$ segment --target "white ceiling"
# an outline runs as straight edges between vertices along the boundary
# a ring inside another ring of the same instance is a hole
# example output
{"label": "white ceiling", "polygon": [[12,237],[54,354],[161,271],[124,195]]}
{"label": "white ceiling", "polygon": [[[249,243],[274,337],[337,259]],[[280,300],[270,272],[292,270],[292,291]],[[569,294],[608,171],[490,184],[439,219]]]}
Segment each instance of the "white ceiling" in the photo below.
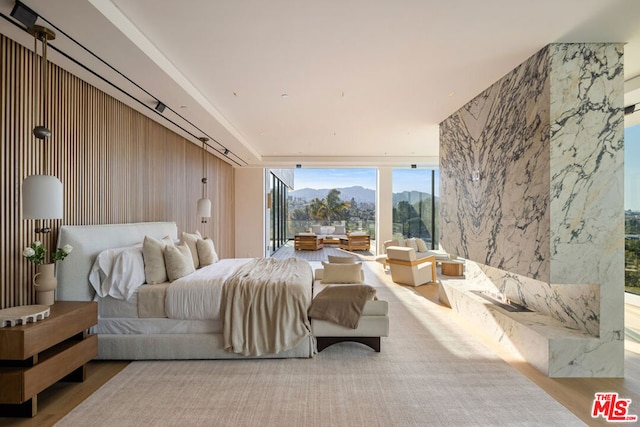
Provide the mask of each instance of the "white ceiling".
{"label": "white ceiling", "polygon": [[[28,0],[23,2],[42,16],[39,24],[56,28],[57,37],[51,44],[132,95],[127,95],[51,50],[49,59],[199,144],[195,137],[207,135],[219,142],[210,144],[219,151],[230,149],[232,164],[289,167],[299,164],[307,166],[358,166],[437,165],[439,123],[546,44],[556,42],[625,42],[625,79],[629,81],[625,105],[640,102],[640,75],[640,0],[340,0],[236,0],[232,1],[192,0]],[[0,20],[0,31],[32,49],[33,38],[5,19]],[[76,45],[73,38],[129,79],[123,77]],[[0,0],[0,12],[9,16],[14,0]],[[157,98],[169,107],[162,116],[153,110]],[[627,123],[640,123],[640,112],[627,117]]]}

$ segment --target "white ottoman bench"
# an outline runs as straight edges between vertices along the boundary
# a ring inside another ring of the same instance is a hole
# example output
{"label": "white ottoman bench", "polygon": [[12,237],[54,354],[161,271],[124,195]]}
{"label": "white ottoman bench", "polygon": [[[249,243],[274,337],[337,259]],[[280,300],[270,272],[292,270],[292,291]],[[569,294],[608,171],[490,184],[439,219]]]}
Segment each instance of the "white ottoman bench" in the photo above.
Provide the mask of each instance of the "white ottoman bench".
{"label": "white ottoman bench", "polygon": [[[388,337],[389,331],[388,302],[381,300],[371,300],[366,302],[359,321],[357,328],[353,329],[327,321],[318,319],[311,319],[311,324],[312,332],[316,338],[318,352],[333,344],[348,341],[361,343],[368,346],[376,352],[380,352],[381,337]],[[321,283],[323,275],[323,269],[319,269],[315,271],[315,279],[313,291],[314,297],[327,286],[338,286],[347,284],[325,284]]]}

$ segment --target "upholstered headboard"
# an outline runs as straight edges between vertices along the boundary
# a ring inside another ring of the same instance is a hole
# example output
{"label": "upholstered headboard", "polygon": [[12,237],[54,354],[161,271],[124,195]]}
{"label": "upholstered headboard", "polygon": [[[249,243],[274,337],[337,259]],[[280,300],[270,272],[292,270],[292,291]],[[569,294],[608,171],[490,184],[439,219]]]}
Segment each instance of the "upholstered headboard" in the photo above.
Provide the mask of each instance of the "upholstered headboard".
{"label": "upholstered headboard", "polygon": [[177,227],[175,222],[150,222],[146,223],[115,224],[76,226],[62,226],[59,232],[57,248],[67,243],[73,246],[73,250],[65,260],[56,264],[56,274],[58,285],[56,296],[56,300],[78,301],[92,301],[95,292],[89,283],[88,276],[96,256],[105,249],[121,247],[135,244],[141,242],[146,235],[157,238],[161,238],[168,235],[173,239],[177,239]]}

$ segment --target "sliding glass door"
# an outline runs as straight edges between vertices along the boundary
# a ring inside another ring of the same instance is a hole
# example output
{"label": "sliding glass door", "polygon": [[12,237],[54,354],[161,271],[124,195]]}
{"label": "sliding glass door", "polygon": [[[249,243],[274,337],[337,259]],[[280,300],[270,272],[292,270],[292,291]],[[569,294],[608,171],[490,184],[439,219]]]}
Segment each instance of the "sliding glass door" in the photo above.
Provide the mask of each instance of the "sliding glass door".
{"label": "sliding glass door", "polygon": [[270,215],[270,253],[272,254],[287,242],[287,222],[288,214],[287,199],[288,189],[287,185],[274,174],[270,174],[271,178],[270,183],[270,197],[269,201]]}

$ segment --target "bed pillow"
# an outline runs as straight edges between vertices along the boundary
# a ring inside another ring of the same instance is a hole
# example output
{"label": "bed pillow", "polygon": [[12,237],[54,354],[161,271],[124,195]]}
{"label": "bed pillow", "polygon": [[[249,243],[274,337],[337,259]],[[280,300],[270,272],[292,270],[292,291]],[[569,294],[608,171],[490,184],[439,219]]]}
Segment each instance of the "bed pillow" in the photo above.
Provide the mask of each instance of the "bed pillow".
{"label": "bed pillow", "polygon": [[[89,282],[95,290],[97,295],[104,298],[110,294],[110,285],[106,280],[111,276],[116,259],[125,251],[136,249],[140,252],[140,256],[142,256],[142,241],[139,244],[125,247],[112,248],[106,249],[99,253],[93,263],[89,276]],[[142,274],[144,275],[144,262]]]}
{"label": "bed pillow", "polygon": [[214,244],[212,240],[208,238],[197,240],[196,245],[201,268],[202,267],[216,263],[219,259],[216,252]]}
{"label": "bed pillow", "polygon": [[144,264],[146,283],[151,284],[157,284],[167,282],[167,275],[164,257],[164,250],[167,245],[174,246],[172,239],[166,235],[162,240],[159,240],[149,236],[145,236],[143,243],[143,252]]}
{"label": "bed pillow", "polygon": [[362,267],[361,263],[347,264],[337,264],[322,262],[324,270],[323,274],[322,283],[331,283],[335,284],[342,283],[362,283]]}
{"label": "bed pillow", "polygon": [[193,263],[192,256],[188,245],[184,244],[180,244],[176,246],[167,245],[164,251],[164,256],[166,267],[166,271],[169,281],[172,282],[178,279],[194,272],[195,270]]}
{"label": "bed pillow", "polygon": [[329,263],[338,264],[352,264],[356,263],[356,257],[354,256],[336,256],[328,255],[328,261]]}
{"label": "bed pillow", "polygon": [[129,300],[136,290],[145,283],[145,274],[142,247],[128,248],[118,254],[114,261],[111,273],[105,280],[104,284],[109,290],[108,295],[116,299],[122,299]]}
{"label": "bed pillow", "polygon": [[194,268],[197,269],[200,265],[199,256],[196,245],[197,241],[202,239],[201,235],[197,230],[195,233],[191,234],[183,232],[181,236],[182,238],[181,243],[186,243],[189,248],[191,252]]}
{"label": "bed pillow", "polygon": [[417,252],[427,252],[429,249],[426,244],[426,243],[423,239],[419,238],[416,239],[417,250],[418,248]]}

